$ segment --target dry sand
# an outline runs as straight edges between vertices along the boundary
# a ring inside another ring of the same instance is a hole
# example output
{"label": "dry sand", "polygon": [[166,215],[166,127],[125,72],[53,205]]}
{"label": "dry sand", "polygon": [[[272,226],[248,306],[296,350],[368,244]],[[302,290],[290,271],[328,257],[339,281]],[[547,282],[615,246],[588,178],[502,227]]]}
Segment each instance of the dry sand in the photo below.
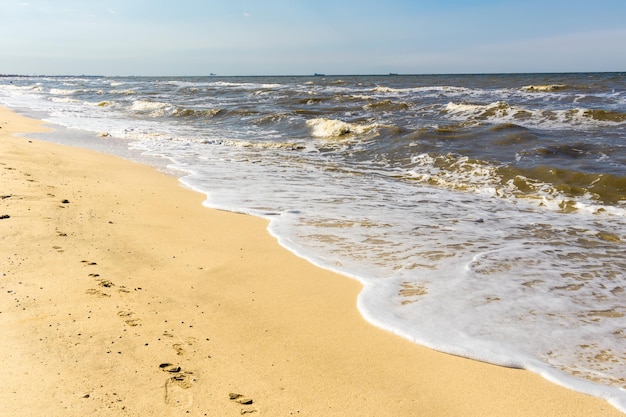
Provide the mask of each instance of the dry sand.
{"label": "dry sand", "polygon": [[0,416],[81,416],[292,416],[568,416],[595,417],[624,415],[603,400],[566,390],[526,371],[499,367],[428,350],[367,324],[354,305],[361,286],[355,281],[318,268],[284,250],[266,231],[265,220],[201,207],[203,196],[182,187],[176,179],[139,164],[85,150],[14,137],[9,134],[42,129],[38,122],[0,109],[0,355],[3,371],[0,380]]}

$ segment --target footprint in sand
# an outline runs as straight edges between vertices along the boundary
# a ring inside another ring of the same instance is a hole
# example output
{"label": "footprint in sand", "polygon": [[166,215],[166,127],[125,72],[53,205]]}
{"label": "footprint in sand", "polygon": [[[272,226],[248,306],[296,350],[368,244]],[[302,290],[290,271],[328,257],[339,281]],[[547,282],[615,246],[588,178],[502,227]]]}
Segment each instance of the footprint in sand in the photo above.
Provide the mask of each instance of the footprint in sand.
{"label": "footprint in sand", "polygon": [[232,402],[243,405],[248,407],[240,409],[241,415],[255,413],[258,411],[251,407],[254,402],[254,400],[241,394],[235,393],[229,393],[229,397]]}
{"label": "footprint in sand", "polygon": [[141,320],[137,318],[133,318],[134,313],[130,311],[120,311],[116,314],[123,319],[126,324],[132,327],[135,327],[141,325]]}
{"label": "footprint in sand", "polygon": [[169,405],[179,407],[187,407],[191,406],[193,399],[191,392],[189,390],[193,385],[195,379],[192,372],[188,371],[184,371],[178,366],[168,363],[163,363],[158,366],[162,369],[161,370],[172,375],[165,381],[165,402]]}
{"label": "footprint in sand", "polygon": [[[97,273],[90,273],[89,276],[93,278],[98,278],[97,280],[99,287],[110,288],[116,285],[109,280],[97,277],[101,276]],[[86,292],[87,294],[96,296],[100,298],[106,297],[110,297],[111,295],[102,291],[98,289],[88,289]],[[81,262],[87,265],[98,265],[94,262],[84,260]]]}
{"label": "footprint in sand", "polygon": [[229,396],[230,400],[243,405],[249,405],[253,404],[253,400],[241,394],[235,393],[230,393]]}
{"label": "footprint in sand", "polygon": [[106,279],[97,279],[97,282],[98,280],[100,286],[108,288],[115,286],[115,284],[110,281]]}
{"label": "footprint in sand", "polygon": [[179,356],[184,354],[185,352],[185,348],[184,350],[183,344],[179,343],[175,343],[177,344],[173,344],[172,347],[176,352]]}
{"label": "footprint in sand", "polygon": [[[197,340],[196,338],[192,337],[186,337],[188,338],[184,339],[184,343],[177,343],[172,345],[172,347],[177,353],[177,355],[182,355],[186,353],[185,344],[188,346],[193,346],[193,345]],[[166,332],[163,334],[170,337],[174,336]]]}
{"label": "footprint in sand", "polygon": [[99,298],[110,297],[110,294],[105,293],[102,291],[98,289],[89,289],[85,292],[89,295],[93,295]]}
{"label": "footprint in sand", "polygon": [[123,293],[130,293],[130,289],[129,291],[125,286],[120,286],[118,290],[118,292]]}

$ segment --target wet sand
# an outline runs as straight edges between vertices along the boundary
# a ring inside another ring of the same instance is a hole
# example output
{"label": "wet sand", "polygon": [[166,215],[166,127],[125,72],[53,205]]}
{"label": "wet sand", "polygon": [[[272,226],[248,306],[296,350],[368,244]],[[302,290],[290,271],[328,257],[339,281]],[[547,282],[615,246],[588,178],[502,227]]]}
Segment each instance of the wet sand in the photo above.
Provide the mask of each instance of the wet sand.
{"label": "wet sand", "polygon": [[528,372],[494,366],[429,350],[367,324],[355,307],[360,283],[318,268],[286,251],[270,236],[262,219],[203,208],[203,196],[182,187],[178,181],[149,167],[86,150],[9,136],[13,133],[41,130],[40,123],[0,108],[0,355],[3,359],[4,375],[0,380],[1,415],[12,416],[296,416],[582,416],[623,416],[605,401],[562,388]]}

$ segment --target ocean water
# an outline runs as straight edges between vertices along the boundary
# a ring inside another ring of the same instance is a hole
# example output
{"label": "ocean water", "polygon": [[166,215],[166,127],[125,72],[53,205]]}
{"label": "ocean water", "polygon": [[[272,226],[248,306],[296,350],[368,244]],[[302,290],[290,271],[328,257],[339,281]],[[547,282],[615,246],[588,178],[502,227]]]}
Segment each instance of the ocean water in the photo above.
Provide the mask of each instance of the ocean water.
{"label": "ocean water", "polygon": [[184,184],[208,195],[204,205],[269,218],[269,230],[283,246],[316,264],[357,279],[365,285],[356,303],[367,321],[421,344],[446,352],[506,366],[526,368],[562,385],[606,399],[626,412],[626,73],[579,74],[257,77],[0,77],[0,104],[41,118],[66,130],[44,138],[106,151],[153,164],[180,176]]}

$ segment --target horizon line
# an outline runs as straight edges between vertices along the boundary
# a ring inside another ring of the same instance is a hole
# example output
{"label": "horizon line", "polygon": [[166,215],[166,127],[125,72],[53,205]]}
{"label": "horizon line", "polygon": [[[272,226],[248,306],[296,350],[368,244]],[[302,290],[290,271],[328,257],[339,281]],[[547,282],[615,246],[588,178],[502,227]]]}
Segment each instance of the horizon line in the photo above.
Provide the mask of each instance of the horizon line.
{"label": "horizon line", "polygon": [[452,75],[459,76],[486,75],[509,75],[540,74],[544,75],[559,74],[613,74],[626,73],[626,71],[555,71],[523,72],[469,72],[447,73],[443,72],[439,73],[399,73],[395,72],[383,73],[356,73],[352,74],[346,73],[329,74],[323,73],[299,74],[235,74],[225,75],[212,73],[197,75],[133,75],[127,74],[128,75],[117,74],[113,75],[95,74],[23,74],[1,73],[0,77],[100,77],[169,77],[167,78],[176,77],[314,77],[318,78],[325,77],[344,77],[389,76],[448,76]]}

